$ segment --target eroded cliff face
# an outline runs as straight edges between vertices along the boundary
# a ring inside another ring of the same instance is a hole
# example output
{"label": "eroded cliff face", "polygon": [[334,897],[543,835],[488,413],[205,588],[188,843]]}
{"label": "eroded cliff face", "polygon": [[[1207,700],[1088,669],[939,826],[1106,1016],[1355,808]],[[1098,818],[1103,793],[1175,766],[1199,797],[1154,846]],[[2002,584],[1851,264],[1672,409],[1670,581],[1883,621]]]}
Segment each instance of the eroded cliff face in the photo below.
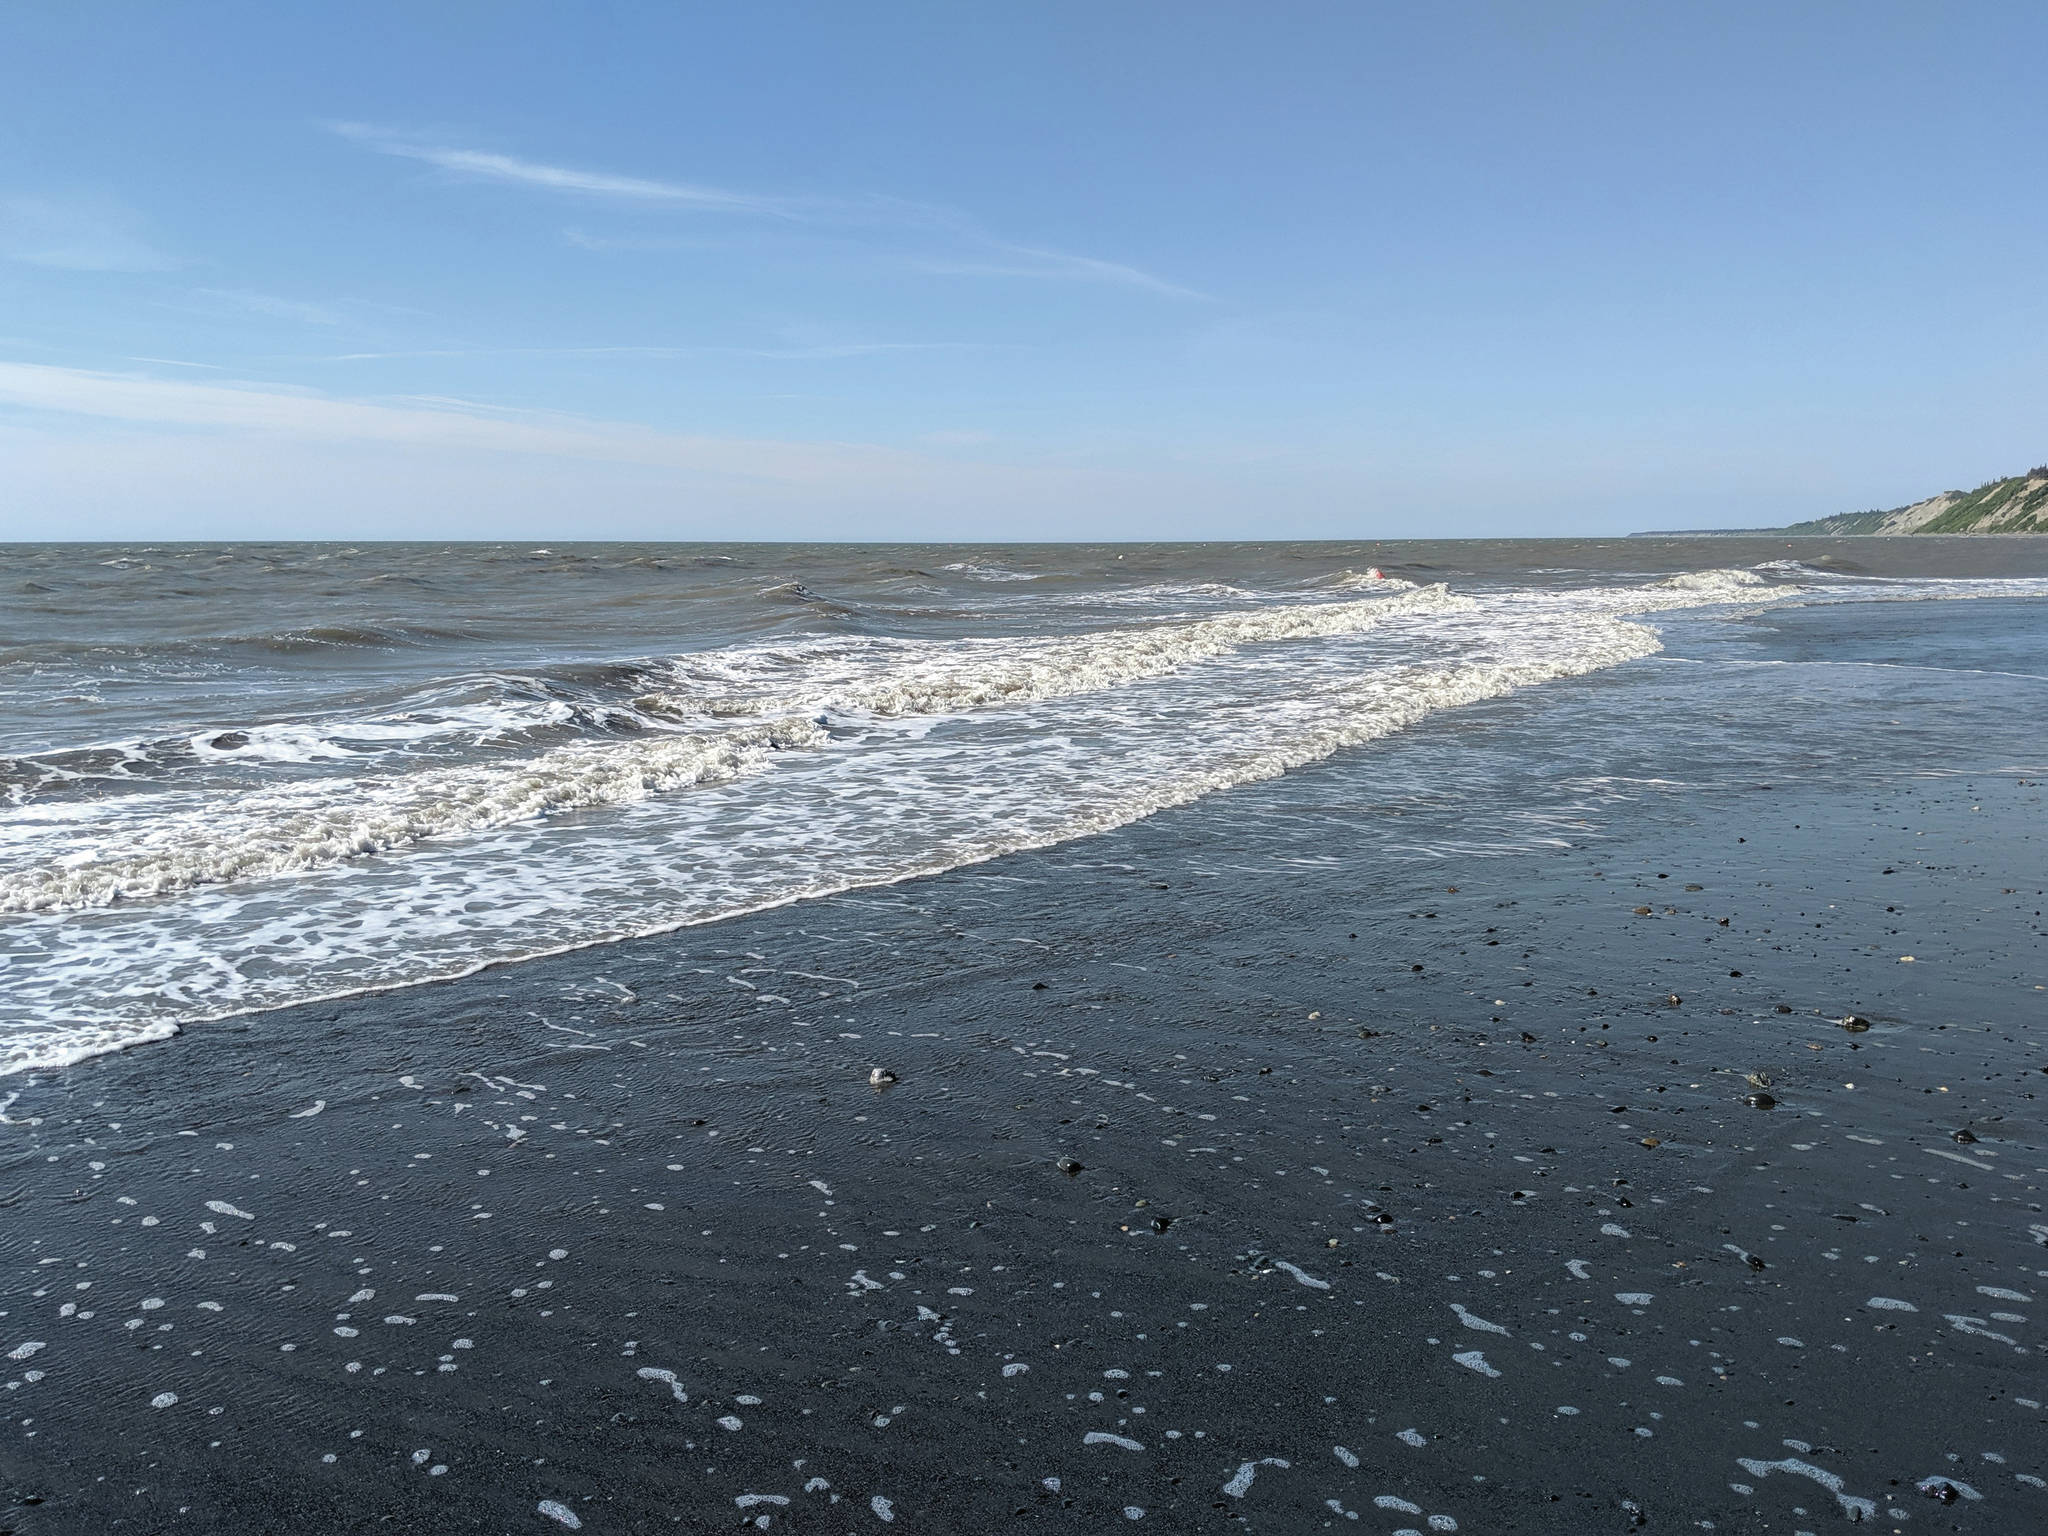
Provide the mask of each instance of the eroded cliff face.
{"label": "eroded cliff face", "polygon": [[1976,534],[2048,533],[2048,466],[2041,466],[2020,475],[1994,480],[1970,491],[1949,491],[1897,509],[1840,515],[1788,526],[1783,532],[1822,534]]}

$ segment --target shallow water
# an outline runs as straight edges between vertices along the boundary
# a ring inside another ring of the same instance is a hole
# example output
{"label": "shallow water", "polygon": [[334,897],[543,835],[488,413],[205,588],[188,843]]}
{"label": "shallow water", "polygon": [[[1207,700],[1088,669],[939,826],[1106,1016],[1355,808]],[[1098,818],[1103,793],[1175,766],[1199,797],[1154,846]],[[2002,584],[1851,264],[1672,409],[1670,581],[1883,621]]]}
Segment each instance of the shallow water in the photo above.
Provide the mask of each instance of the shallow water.
{"label": "shallow water", "polygon": [[[1892,605],[1970,598],[1982,609],[1903,639],[1894,680],[1801,671],[1800,690],[1967,687],[1976,637],[2002,627],[1981,599],[2048,596],[2048,555],[2018,540],[1806,541],[1716,539],[1127,547],[465,546],[13,546],[0,556],[0,1072],[50,1066],[165,1036],[197,1019],[453,975],[490,964],[907,877],[1075,838],[1397,735],[1449,710],[1615,668],[1669,665],[1675,636],[1695,661],[1742,661],[1744,617],[1770,612],[1792,627],[1774,664],[1882,641]],[[1691,719],[1714,718],[1716,756],[1735,760],[1797,735],[1804,713],[1738,663],[1680,681]],[[1541,838],[1547,811],[1525,807],[1470,840]],[[1539,726],[1520,746],[1535,765],[1566,744]],[[1445,789],[1461,772],[1453,750],[1435,768]]]}

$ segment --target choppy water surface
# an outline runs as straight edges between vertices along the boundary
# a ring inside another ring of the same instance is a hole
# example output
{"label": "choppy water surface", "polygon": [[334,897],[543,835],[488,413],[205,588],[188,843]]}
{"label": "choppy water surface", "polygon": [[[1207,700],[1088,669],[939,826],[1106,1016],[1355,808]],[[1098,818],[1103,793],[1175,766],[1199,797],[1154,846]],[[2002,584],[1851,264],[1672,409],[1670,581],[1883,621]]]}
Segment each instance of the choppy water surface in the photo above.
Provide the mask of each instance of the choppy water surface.
{"label": "choppy water surface", "polygon": [[[1881,627],[1882,603],[2048,596],[2048,557],[2019,541],[1640,541],[1097,547],[489,546],[11,546],[0,559],[0,1072],[47,1066],[171,1033],[182,1021],[460,973],[477,966],[931,871],[1086,834],[1373,742],[1461,705],[1653,659],[1679,636],[1735,701],[1757,683],[1717,623],[1767,609],[1812,614],[1802,642],[1825,656],[1831,637]],[[1720,722],[1733,744],[1756,713],[1730,709]]]}

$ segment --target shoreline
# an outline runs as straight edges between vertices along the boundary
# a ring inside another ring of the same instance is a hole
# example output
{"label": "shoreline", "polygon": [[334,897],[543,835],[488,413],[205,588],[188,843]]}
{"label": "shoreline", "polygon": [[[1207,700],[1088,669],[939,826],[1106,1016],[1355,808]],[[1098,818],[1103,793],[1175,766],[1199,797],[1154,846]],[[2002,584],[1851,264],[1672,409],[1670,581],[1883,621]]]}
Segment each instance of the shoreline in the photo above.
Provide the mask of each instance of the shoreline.
{"label": "shoreline", "polygon": [[[236,901],[294,903],[310,899],[282,883],[306,872],[289,867],[268,881],[216,880],[202,872],[161,900],[54,905],[25,913],[1,959],[24,984],[7,1015],[6,1076],[51,1069],[59,1063],[207,1022],[471,975],[479,965],[507,964],[612,943],[874,883],[894,883],[1022,847],[1047,846],[1100,831],[1110,818],[1085,801],[1067,807],[1057,826],[1040,818],[984,836],[954,828],[953,843],[965,836],[977,846],[935,852],[930,843],[902,854],[850,843],[855,870],[844,859],[792,861],[789,878],[738,885],[720,895],[724,911],[707,911],[685,888],[661,889],[657,903],[632,907],[636,921],[621,924],[604,867],[588,862],[576,872],[590,898],[572,917],[516,919],[497,913],[473,925],[444,913],[409,911],[409,939],[376,940],[350,948],[348,936],[355,930],[396,935],[400,930],[361,922],[348,892],[369,892],[355,904],[406,900],[408,869],[415,888],[438,880],[451,889],[468,876],[459,840],[422,833],[399,856],[341,860],[354,884],[314,881],[299,890],[327,893],[327,904],[306,910],[294,927],[241,926],[183,949],[180,966],[160,967],[164,944],[209,921],[235,923]],[[1873,562],[1883,575],[1980,574],[1989,562],[1966,552],[1935,556],[1920,546]],[[1155,815],[1162,800],[1172,804],[1217,791],[1216,772],[1203,782],[1174,784],[1170,770],[1148,782],[1170,784],[1170,794],[1131,788],[1115,815]],[[1797,573],[1809,593],[1788,607],[1827,601],[1831,583],[1807,578],[1878,574],[1830,548],[1819,564],[1838,567],[1829,573],[1780,559],[1777,574]],[[519,894],[506,869],[485,862],[471,901],[512,910]],[[267,951],[243,974],[211,971],[211,955],[254,941]],[[1423,560],[1412,572],[1424,582],[1465,575],[1423,559],[1452,547],[1414,544],[1387,551]],[[1635,552],[1606,541],[1596,552],[1608,575],[1640,580],[1646,573],[1627,568]],[[750,815],[762,809],[745,801],[764,787],[717,784],[698,793],[737,797]],[[1460,548],[1475,558],[1479,580],[1507,546]],[[1338,739],[1355,740],[1359,730],[1331,727],[1313,751],[1344,750]],[[507,840],[538,835],[539,818],[507,822]],[[103,857],[91,865],[101,879],[120,878],[117,859]],[[102,848],[118,848],[119,825],[93,830]],[[98,955],[105,944],[109,962],[97,968],[67,963],[80,955]],[[1281,736],[1268,755],[1293,753],[1297,744]],[[1774,553],[1760,542],[1739,552],[1745,559]],[[1399,730],[1411,723],[1389,708],[1387,729]],[[1566,670],[1606,662],[1579,656],[1566,661]],[[1423,699],[1426,708],[1457,707],[1456,699]],[[294,965],[297,952],[323,956],[318,964]],[[1669,577],[1645,589],[1654,594],[1678,580]],[[165,829],[142,825],[138,834],[157,838]],[[548,851],[536,844],[532,857],[545,861]],[[1228,760],[1210,767],[1236,773]],[[182,880],[184,864],[166,864]],[[163,846],[186,847],[172,837]]]}
{"label": "shoreline", "polygon": [[[1461,827],[1456,804],[1397,813],[1360,795],[1375,754],[1355,753],[1074,843],[427,985],[215,1023],[11,1087],[0,1354],[11,1353],[0,1463],[20,1533],[262,1529],[560,1531],[551,1501],[593,1531],[699,1529],[750,1521],[798,1531],[1153,1525],[1290,1531],[1442,1515],[1470,1532],[1833,1520],[1851,1507],[1787,1460],[1841,1477],[1841,1498],[1990,1532],[2036,1519],[2032,1338],[1997,1292],[2039,1294],[2033,1045],[1981,1027],[2040,999],[2033,887],[2042,787],[2026,773],[1671,795],[1557,849],[1384,864],[1372,828],[1428,843]],[[1528,696],[1473,707],[1500,726],[1551,707]],[[1477,724],[1448,718],[1418,729],[1415,751]],[[1970,1485],[1946,1504],[1914,1490],[1929,1475]]]}

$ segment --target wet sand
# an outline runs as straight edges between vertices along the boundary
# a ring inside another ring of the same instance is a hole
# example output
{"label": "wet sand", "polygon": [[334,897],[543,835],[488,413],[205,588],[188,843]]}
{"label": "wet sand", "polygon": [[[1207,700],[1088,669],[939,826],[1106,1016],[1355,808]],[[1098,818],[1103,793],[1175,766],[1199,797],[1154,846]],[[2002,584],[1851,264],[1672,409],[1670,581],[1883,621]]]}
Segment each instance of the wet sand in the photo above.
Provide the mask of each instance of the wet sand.
{"label": "wet sand", "polygon": [[946,875],[398,992],[224,1022],[31,1082],[11,1079],[0,1195],[0,1531],[159,1532],[1168,1529],[1523,1532],[2048,1530],[2047,1390],[2032,1319],[2048,1270],[2042,1207],[2044,785],[2020,772],[1674,797],[1573,848],[1385,867],[1357,837],[1369,816],[1338,766],[1291,775],[1263,813],[1328,824],[1330,858],[1264,858],[1206,802],[1099,838]]}

